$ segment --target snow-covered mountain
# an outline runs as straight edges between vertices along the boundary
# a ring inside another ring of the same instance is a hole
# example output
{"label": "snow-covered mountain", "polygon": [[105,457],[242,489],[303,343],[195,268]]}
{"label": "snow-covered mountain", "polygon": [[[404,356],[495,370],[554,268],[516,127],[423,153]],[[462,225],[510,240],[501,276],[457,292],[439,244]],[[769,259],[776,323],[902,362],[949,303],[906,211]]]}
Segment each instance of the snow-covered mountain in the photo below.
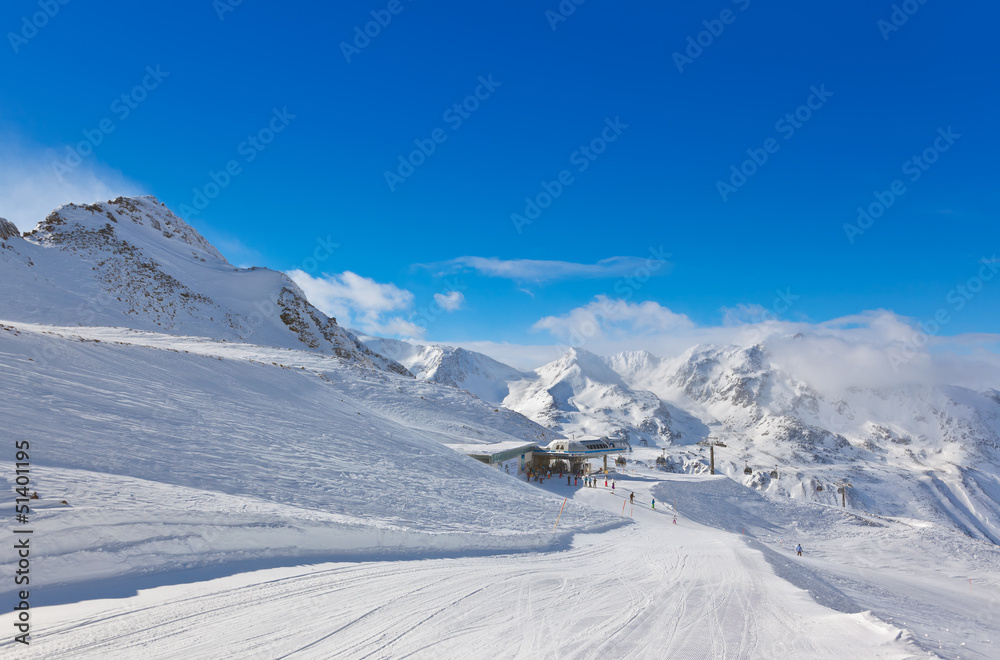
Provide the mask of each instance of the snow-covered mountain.
{"label": "snow-covered mountain", "polygon": [[418,378],[465,387],[469,380],[447,377],[446,356],[475,367],[450,373],[475,373],[484,399],[504,393],[503,405],[558,433],[628,436],[634,447],[664,448],[669,470],[707,471],[707,451],[693,445],[708,440],[726,443],[716,450],[716,469],[744,484],[775,496],[829,504],[840,504],[839,482],[850,481],[846,500],[875,513],[937,520],[977,538],[1000,542],[1000,396],[994,389],[980,393],[959,387],[910,384],[886,388],[865,387],[863,374],[858,375],[858,384],[833,394],[777,367],[766,343],[744,346],[697,345],[677,357],[662,358],[640,350],[603,358],[575,347],[558,359],[526,375],[484,356],[458,349],[367,338],[368,343],[408,366]]}
{"label": "snow-covered mountain", "polygon": [[479,397],[494,403],[502,403],[509,393],[508,382],[525,378],[526,374],[483,354],[461,348],[437,344],[423,345],[394,339],[374,337],[356,333],[359,339],[374,351],[403,365],[419,379],[467,390]]}
{"label": "snow-covered mountain", "polygon": [[[565,533],[616,526],[621,522],[597,509],[574,505],[555,535],[551,526],[562,500],[471,459],[446,446],[501,443],[517,447],[551,432],[518,414],[451,387],[416,380],[404,366],[373,351],[310,304],[286,275],[263,268],[237,269],[193,229],[149,196],[96,204],[63,206],[23,237],[8,221],[0,222],[0,395],[4,406],[4,437],[30,448],[32,488],[42,495],[32,506],[32,527],[51,541],[31,552],[47,569],[44,578],[33,578],[31,591],[54,584],[243,561],[308,556],[362,556],[541,548],[565,542]],[[8,508],[13,506],[14,468],[0,474]],[[7,585],[14,565],[5,559],[0,568]]]}
{"label": "snow-covered mountain", "polygon": [[367,367],[408,374],[404,367],[373,352],[307,301],[301,289],[284,274],[264,268],[235,268],[195,230],[152,197],[145,196],[84,205],[68,204],[56,210],[22,237],[10,223],[0,224],[0,279],[5,294],[0,298],[0,318],[64,326],[117,326],[327,353]]}
{"label": "snow-covered mountain", "polygon": [[509,383],[510,393],[504,400],[504,405],[547,427],[565,434],[617,435],[627,439],[634,445],[657,446],[669,443],[672,436],[670,410],[651,392],[631,388],[598,356],[579,348],[573,348],[557,360],[536,369],[533,376]]}
{"label": "snow-covered mountain", "polygon": [[[914,384],[883,388],[866,387],[861,373],[857,385],[832,394],[822,393],[802,379],[775,366],[765,343],[746,347],[695,346],[675,359],[660,359],[647,354],[620,354],[607,361],[630,386],[651,391],[661,400],[691,414],[705,425],[701,436],[683,440],[713,439],[727,444],[716,452],[717,468],[742,483],[772,494],[832,504],[840,503],[839,482],[850,481],[846,498],[855,506],[882,514],[935,520],[954,525],[971,536],[1000,543],[1000,404],[993,390],[981,393],[960,387]],[[778,471],[780,479],[771,479],[771,470]],[[748,465],[754,474],[742,474]]]}
{"label": "snow-covered mountain", "polygon": [[665,401],[684,407],[726,432],[747,438],[752,444],[803,462],[820,462],[843,459],[932,465],[950,463],[962,464],[983,460],[995,460],[1000,446],[1000,402],[989,392],[980,393],[954,386],[902,385],[890,388],[865,388],[861,374],[858,384],[834,395],[822,394],[803,380],[774,366],[764,343],[746,347],[696,346],[675,360],[639,359],[627,354],[608,359],[629,384],[650,390]]}
{"label": "snow-covered mountain", "polygon": [[464,389],[486,400],[503,405],[560,434],[611,435],[625,437],[638,446],[662,446],[682,435],[687,420],[682,411],[680,424],[673,423],[670,408],[650,392],[631,388],[598,356],[579,348],[572,349],[560,358],[531,372],[523,372],[478,352],[439,344],[425,344],[361,335],[357,335],[369,348],[402,364],[418,379]]}

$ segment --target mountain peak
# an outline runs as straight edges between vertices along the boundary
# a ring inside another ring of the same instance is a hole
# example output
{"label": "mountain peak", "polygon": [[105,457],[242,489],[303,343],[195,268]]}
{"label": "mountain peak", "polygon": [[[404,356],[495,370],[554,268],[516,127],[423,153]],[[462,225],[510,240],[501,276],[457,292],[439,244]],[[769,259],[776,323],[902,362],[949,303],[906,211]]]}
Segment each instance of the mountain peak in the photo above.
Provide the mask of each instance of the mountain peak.
{"label": "mountain peak", "polygon": [[621,352],[605,359],[606,364],[630,383],[636,380],[636,376],[648,374],[660,366],[663,362],[660,358],[645,350]]}
{"label": "mountain peak", "polygon": [[[412,376],[403,366],[370,350],[310,303],[303,292],[286,274],[265,268],[235,268],[198,232],[152,196],[122,197],[94,204],[66,204],[51,213],[17,244],[0,251],[0,280],[5,284],[5,296],[0,299],[0,318],[52,325],[112,326],[293,349],[307,349],[333,355],[357,365]],[[7,235],[13,226],[6,222],[0,229]]]}
{"label": "mountain peak", "polygon": [[572,347],[557,360],[536,370],[540,375],[562,379],[576,375],[599,382],[618,385],[624,385],[619,374],[609,367],[603,358],[580,347]]}
{"label": "mountain peak", "polygon": [[153,196],[120,197],[113,200],[83,205],[72,203],[60,206],[25,236],[41,244],[60,245],[80,249],[100,245],[105,246],[127,242],[141,248],[155,245],[177,254],[195,258],[200,261],[229,265],[223,255],[192,227],[169,210]]}

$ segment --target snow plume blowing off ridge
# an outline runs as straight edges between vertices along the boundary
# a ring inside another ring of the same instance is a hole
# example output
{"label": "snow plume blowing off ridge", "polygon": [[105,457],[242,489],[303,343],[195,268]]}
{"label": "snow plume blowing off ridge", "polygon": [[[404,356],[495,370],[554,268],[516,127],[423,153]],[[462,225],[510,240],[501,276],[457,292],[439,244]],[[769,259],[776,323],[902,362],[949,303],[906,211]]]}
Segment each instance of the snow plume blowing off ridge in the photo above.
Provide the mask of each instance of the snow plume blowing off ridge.
{"label": "snow plume blowing off ridge", "polygon": [[[817,323],[777,319],[773,311],[755,305],[724,309],[724,324],[716,326],[695,324],[690,318],[652,301],[632,302],[598,295],[592,302],[557,316],[548,316],[535,323],[534,330],[547,332],[566,347],[577,346],[599,355],[610,356],[629,351],[645,351],[662,358],[678,356],[696,345],[732,346],[746,348],[760,343],[766,346],[771,366],[792,374],[828,395],[852,387],[888,387],[911,384],[938,385],[960,385],[973,389],[1000,388],[1000,334],[976,334],[944,336],[947,324],[903,317],[888,310],[874,310]],[[508,347],[480,345],[478,349],[504,362],[504,353],[513,353]],[[1000,265],[983,260],[981,268],[1000,270]]]}
{"label": "snow plume blowing off ridge", "polygon": [[[981,335],[938,337],[929,335],[917,324],[890,312],[879,311],[811,326],[796,323],[785,332],[767,337],[766,342],[772,366],[795,375],[819,391],[830,394],[858,386],[877,388],[907,385],[957,385],[977,390],[1000,387],[1000,354],[988,349],[1000,343],[1000,335]],[[843,327],[857,323],[858,327]]]}
{"label": "snow plume blowing off ridge", "polygon": [[0,162],[0,213],[21,230],[27,231],[54,209],[68,203],[144,194],[143,187],[114,170],[92,159],[82,159],[78,165],[70,169],[57,171],[54,165],[66,157],[65,151],[41,147],[0,127],[0,141],[4,146],[4,157]]}

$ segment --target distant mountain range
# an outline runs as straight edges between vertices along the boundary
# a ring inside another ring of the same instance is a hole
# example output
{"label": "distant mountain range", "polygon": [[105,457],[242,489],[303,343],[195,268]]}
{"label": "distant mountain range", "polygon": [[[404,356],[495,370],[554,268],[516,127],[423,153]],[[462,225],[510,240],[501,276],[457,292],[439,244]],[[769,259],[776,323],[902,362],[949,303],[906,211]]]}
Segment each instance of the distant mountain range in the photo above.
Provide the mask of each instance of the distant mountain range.
{"label": "distant mountain range", "polygon": [[[821,394],[808,383],[775,367],[766,342],[743,347],[698,345],[668,360],[639,350],[603,358],[575,347],[558,359],[526,374],[475,352],[436,345],[428,346],[364,337],[373,350],[385,351],[408,367],[419,378],[463,388],[517,412],[560,434],[616,435],[628,438],[635,448],[652,447],[662,449],[669,469],[700,472],[707,468],[707,452],[696,443],[709,441],[725,444],[716,449],[716,468],[742,483],[770,494],[838,505],[844,498],[854,507],[888,515],[940,520],[984,541],[1000,542],[1000,398],[996,389],[979,392],[960,387],[919,384],[889,388],[865,387],[861,373],[856,384],[833,396]],[[850,483],[843,498],[838,483]]]}

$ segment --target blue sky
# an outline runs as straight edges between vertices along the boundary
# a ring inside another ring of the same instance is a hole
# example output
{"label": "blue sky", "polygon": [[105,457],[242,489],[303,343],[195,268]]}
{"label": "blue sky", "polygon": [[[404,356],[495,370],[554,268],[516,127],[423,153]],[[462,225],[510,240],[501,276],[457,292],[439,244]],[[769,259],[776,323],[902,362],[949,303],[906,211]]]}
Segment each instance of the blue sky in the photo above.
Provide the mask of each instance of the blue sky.
{"label": "blue sky", "polygon": [[[180,2],[161,4],[9,1],[0,10],[4,75],[0,77],[0,131],[6,151],[0,211],[27,230],[52,207],[123,192],[153,193],[218,245],[233,263],[294,271],[313,299],[349,326],[434,340],[526,344],[573,343],[580,313],[600,302],[620,336],[708,330],[764,319],[817,324],[874,310],[888,310],[912,326],[944,309],[949,317],[931,336],[994,332],[1000,319],[1000,278],[991,282],[998,247],[998,168],[996,6],[940,2],[767,3],[751,0],[688,3],[514,2],[478,4],[417,0],[336,3]],[[528,218],[528,199],[547,206],[528,224]],[[859,223],[858,206],[879,216]]]}

